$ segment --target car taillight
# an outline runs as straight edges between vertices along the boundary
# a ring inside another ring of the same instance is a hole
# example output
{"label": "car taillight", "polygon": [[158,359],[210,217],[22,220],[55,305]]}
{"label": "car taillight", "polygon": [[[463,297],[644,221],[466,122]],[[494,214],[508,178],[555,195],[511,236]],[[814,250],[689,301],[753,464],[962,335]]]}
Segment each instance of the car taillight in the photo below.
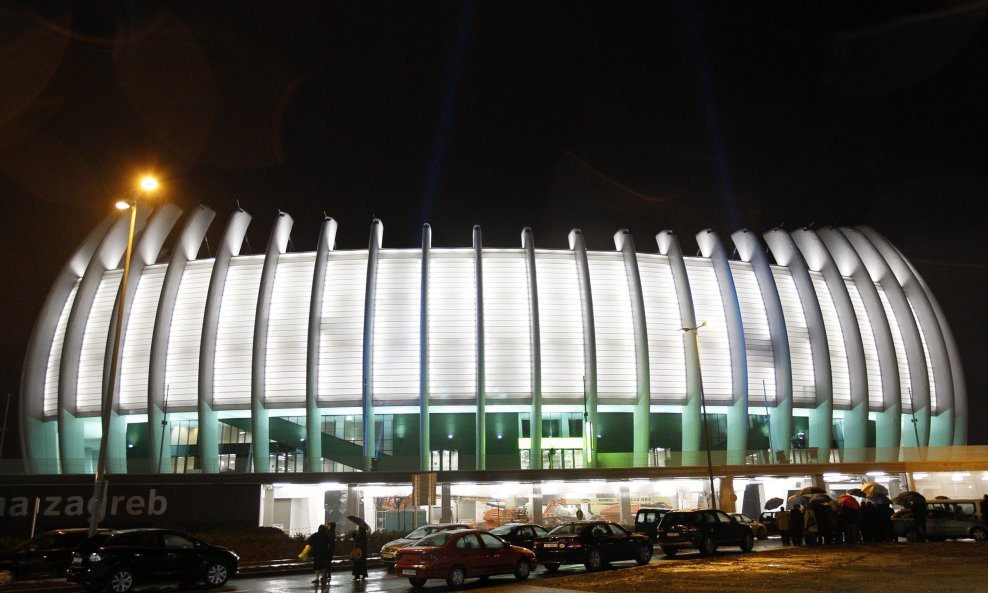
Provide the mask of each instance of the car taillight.
{"label": "car taillight", "polygon": [[582,548],[582,542],[578,540],[572,540],[574,541],[570,541],[566,547],[573,548]]}
{"label": "car taillight", "polygon": [[95,552],[92,552],[88,557],[88,561],[92,563],[97,563],[102,561],[102,558],[99,553]]}

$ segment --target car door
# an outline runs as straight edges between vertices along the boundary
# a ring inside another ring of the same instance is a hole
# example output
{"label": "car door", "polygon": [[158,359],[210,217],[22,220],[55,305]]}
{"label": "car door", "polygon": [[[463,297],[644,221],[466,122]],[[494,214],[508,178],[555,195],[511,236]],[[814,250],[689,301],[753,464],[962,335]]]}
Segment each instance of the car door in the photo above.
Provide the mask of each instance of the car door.
{"label": "car door", "polygon": [[[128,542],[119,542],[131,545],[128,553],[119,555],[117,559],[131,565],[135,574],[135,578],[138,582],[155,581],[167,578],[167,562],[160,532],[154,531],[150,532],[134,532]],[[114,538],[113,543],[117,545],[118,540]]]}
{"label": "car door", "polygon": [[620,560],[633,559],[635,554],[637,543],[630,537],[628,532],[619,525],[611,523],[606,525],[610,531],[610,540],[611,558],[615,560]]}
{"label": "car door", "polygon": [[162,536],[165,551],[166,567],[164,578],[185,581],[199,577],[198,571],[204,560],[200,558],[200,552],[195,540],[176,532],[164,532]]}
{"label": "car door", "polygon": [[485,564],[487,567],[487,574],[504,574],[513,572],[513,567],[514,555],[508,547],[506,543],[494,535],[487,533],[480,533],[479,536],[486,550]]}
{"label": "car door", "polygon": [[613,547],[615,542],[613,540],[612,535],[606,523],[599,523],[591,526],[589,531],[590,545],[592,549],[596,549],[604,561],[608,561],[613,558],[615,553]]}
{"label": "car door", "polygon": [[715,539],[719,545],[725,543],[734,544],[739,543],[743,532],[748,527],[721,511],[715,511],[715,523],[714,528],[716,532]]}
{"label": "car door", "polygon": [[467,533],[462,535],[456,540],[455,545],[458,562],[464,565],[468,576],[472,577],[490,574],[490,563],[486,557],[486,550],[482,544],[479,537],[476,533]]}

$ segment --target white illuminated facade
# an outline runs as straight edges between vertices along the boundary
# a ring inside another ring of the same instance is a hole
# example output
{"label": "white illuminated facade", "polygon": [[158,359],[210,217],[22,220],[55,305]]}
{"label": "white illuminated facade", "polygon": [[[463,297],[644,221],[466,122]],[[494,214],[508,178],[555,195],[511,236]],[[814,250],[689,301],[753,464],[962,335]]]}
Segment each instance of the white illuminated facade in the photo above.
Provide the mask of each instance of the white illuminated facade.
{"label": "white illuminated facade", "polygon": [[[177,231],[174,211],[165,231],[138,233],[135,250],[146,256],[132,271],[109,443],[115,471],[324,471],[453,469],[484,467],[553,469],[591,465],[623,467],[661,463],[655,451],[691,454],[698,449],[699,395],[689,377],[700,377],[716,449],[791,459],[794,435],[803,432],[814,454],[828,456],[841,449],[966,444],[966,392],[955,345],[937,302],[910,264],[884,238],[868,228],[766,233],[771,263],[763,252],[728,260],[718,248],[708,256],[684,257],[676,250],[592,251],[501,247],[335,250],[335,222],[328,218],[317,252],[287,253],[275,244],[263,255],[238,254],[250,215],[234,212],[219,250],[213,258],[198,259],[198,244],[213,217],[199,212]],[[22,430],[28,472],[87,473],[99,447],[101,402],[106,389],[124,242],[116,219],[99,227],[66,265],[43,306],[29,349],[21,392]],[[158,257],[168,232],[176,233],[178,245],[167,260]],[[287,238],[292,218],[281,214],[271,235]],[[747,426],[725,419],[726,408],[747,410]],[[154,228],[159,212],[141,221],[145,229]],[[694,336],[681,328],[706,323]],[[376,220],[371,243],[384,230]]]}

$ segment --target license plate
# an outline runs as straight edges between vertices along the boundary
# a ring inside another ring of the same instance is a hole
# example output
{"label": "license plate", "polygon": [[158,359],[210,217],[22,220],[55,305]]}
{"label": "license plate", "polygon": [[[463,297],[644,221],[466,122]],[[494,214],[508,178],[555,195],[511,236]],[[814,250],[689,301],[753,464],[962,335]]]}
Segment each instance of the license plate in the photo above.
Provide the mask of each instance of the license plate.
{"label": "license plate", "polygon": [[82,564],[82,558],[80,557],[73,557],[72,562],[73,565],[78,565]]}
{"label": "license plate", "polygon": [[418,575],[416,570],[408,569],[402,569],[401,571],[401,575],[406,576],[414,576]]}
{"label": "license plate", "polygon": [[667,536],[672,537],[678,537],[680,534],[677,532],[669,532],[668,531]]}
{"label": "license plate", "polygon": [[549,548],[558,548],[559,546],[559,544],[550,542],[551,543],[546,543],[545,542],[544,547]]}

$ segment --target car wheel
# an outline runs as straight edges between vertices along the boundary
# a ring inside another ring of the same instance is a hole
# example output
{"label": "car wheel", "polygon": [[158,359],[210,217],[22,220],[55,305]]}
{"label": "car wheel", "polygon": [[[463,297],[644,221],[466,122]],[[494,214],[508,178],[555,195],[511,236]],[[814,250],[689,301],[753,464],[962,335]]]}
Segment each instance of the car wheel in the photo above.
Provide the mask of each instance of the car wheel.
{"label": "car wheel", "polygon": [[451,569],[446,579],[448,586],[452,588],[456,588],[462,586],[466,578],[466,572],[463,566],[457,565]]}
{"label": "car wheel", "polygon": [[653,549],[651,544],[643,544],[638,550],[635,555],[635,560],[638,565],[643,565],[648,564],[651,559],[653,553]]}
{"label": "car wheel", "polygon": [[746,532],[743,536],[740,544],[740,548],[742,552],[749,552],[753,549],[754,545],[754,537],[750,532]]}
{"label": "car wheel", "polygon": [[412,587],[418,589],[423,588],[426,582],[426,579],[421,577],[409,577],[409,582]]}
{"label": "car wheel", "polygon": [[526,580],[529,576],[531,571],[531,565],[527,559],[521,559],[517,564],[514,571],[514,576],[518,581],[522,581]]}
{"label": "car wheel", "polygon": [[560,567],[560,563],[543,563],[544,568],[545,566],[546,571],[550,573],[554,573],[558,571]]}
{"label": "car wheel", "polygon": [[665,556],[671,557],[675,556],[677,554],[678,550],[677,548],[662,546],[662,550]]}
{"label": "car wheel", "polygon": [[595,550],[591,550],[587,555],[584,565],[588,571],[595,571],[600,570],[603,566],[603,561],[599,551]]}
{"label": "car wheel", "polygon": [[980,527],[976,527],[971,530],[970,534],[972,539],[976,541],[981,542],[988,541],[988,530]]}
{"label": "car wheel", "polygon": [[709,555],[713,554],[716,550],[716,544],[712,538],[708,537],[704,537],[704,539],[700,542],[699,549],[701,555]]}
{"label": "car wheel", "polygon": [[111,573],[107,582],[107,589],[113,593],[127,593],[133,588],[134,582],[134,576],[132,572],[129,568],[118,568]]}
{"label": "car wheel", "polygon": [[225,563],[217,561],[214,561],[208,565],[204,575],[205,584],[209,587],[219,587],[225,584],[229,578],[229,569]]}

